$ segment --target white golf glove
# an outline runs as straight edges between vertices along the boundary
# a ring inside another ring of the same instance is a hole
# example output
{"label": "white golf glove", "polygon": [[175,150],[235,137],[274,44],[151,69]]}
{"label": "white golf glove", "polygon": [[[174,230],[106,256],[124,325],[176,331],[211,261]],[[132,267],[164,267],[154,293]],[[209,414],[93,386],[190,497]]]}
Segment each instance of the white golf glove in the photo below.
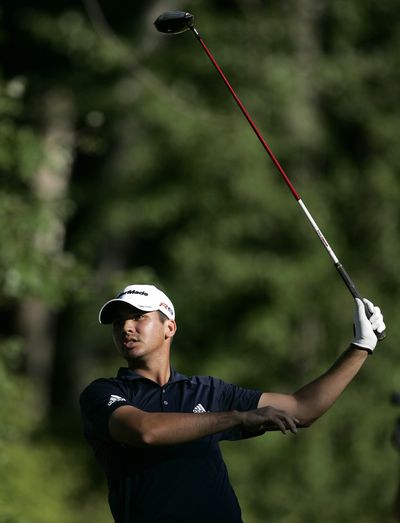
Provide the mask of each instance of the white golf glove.
{"label": "white golf glove", "polygon": [[[386,328],[380,308],[373,305],[373,303],[366,299],[361,300],[355,297],[356,307],[354,317],[354,328],[355,332],[352,344],[363,349],[365,349],[372,353],[378,341],[374,331],[379,333],[383,332]],[[365,308],[367,308],[371,315],[368,319]]]}

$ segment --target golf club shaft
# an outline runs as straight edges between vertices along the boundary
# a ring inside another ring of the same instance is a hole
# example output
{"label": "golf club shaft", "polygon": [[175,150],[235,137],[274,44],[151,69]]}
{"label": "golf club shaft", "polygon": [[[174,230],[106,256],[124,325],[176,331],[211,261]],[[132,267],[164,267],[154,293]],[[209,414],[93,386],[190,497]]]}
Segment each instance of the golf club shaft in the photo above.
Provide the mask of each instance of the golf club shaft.
{"label": "golf club shaft", "polygon": [[[241,101],[234,90],[224,73],[207,47],[196,28],[193,26],[189,28],[193,33],[212,63],[239,107],[258,138],[267,153],[278,170],[292,194],[300,206],[318,237],[332,260],[337,270],[353,297],[361,299],[363,298],[357,289],[354,283],[339,260],[315,221],[282,167],[258,129]],[[385,333],[377,333],[378,339],[384,339]],[[371,316],[367,308],[366,308],[367,315]]]}

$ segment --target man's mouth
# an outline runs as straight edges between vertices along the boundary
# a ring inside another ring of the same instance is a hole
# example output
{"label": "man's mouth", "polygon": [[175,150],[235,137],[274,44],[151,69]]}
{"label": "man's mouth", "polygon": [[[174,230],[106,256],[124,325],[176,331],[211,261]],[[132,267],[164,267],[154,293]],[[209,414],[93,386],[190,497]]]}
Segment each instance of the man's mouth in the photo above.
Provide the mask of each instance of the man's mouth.
{"label": "man's mouth", "polygon": [[123,345],[127,348],[129,349],[134,347],[136,344],[140,342],[140,339],[135,337],[130,337],[132,338],[125,338],[123,341]]}

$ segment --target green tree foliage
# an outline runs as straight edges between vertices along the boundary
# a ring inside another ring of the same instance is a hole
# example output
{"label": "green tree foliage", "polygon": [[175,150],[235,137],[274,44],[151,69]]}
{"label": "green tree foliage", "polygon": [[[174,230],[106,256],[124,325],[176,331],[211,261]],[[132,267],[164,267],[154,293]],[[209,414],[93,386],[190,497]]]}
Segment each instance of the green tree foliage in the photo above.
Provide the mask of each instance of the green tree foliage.
{"label": "green tree foliage", "polygon": [[[113,374],[119,363],[112,349],[108,330],[95,324],[98,307],[128,281],[158,282],[176,303],[179,329],[174,346],[174,365],[187,374],[214,374],[228,381],[268,390],[292,391],[325,370],[350,341],[353,302],[314,233],[195,39],[189,32],[171,38],[156,32],[151,24],[165,5],[161,2],[99,2],[22,2],[4,2],[1,14],[1,42],[4,58],[0,76],[0,217],[0,298],[2,334],[0,346],[1,397],[0,523],[109,522],[104,480],[82,438],[76,402],[80,391],[92,378]],[[312,428],[292,437],[273,434],[245,442],[224,444],[223,448],[247,523],[276,522],[376,523],[390,520],[398,478],[397,455],[389,443],[395,412],[388,399],[400,382],[395,353],[400,340],[396,320],[399,315],[399,151],[396,142],[399,131],[399,15],[395,0],[321,3],[314,0],[271,2],[238,0],[234,2],[194,0],[166,7],[193,11],[199,30],[328,239],[363,294],[383,306],[389,335],[333,409]]]}

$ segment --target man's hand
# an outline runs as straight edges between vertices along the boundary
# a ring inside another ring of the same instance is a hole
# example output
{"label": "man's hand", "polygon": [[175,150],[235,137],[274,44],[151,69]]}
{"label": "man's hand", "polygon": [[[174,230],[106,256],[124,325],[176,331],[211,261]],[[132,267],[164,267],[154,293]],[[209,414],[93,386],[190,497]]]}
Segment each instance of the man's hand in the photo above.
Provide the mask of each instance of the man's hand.
{"label": "man's hand", "polygon": [[289,415],[284,411],[276,409],[270,405],[246,412],[240,412],[239,414],[241,418],[241,427],[248,431],[255,432],[271,430],[280,430],[284,435],[288,430],[293,433],[297,433],[297,425],[301,424],[297,419]]}
{"label": "man's hand", "polygon": [[[384,331],[386,327],[379,307],[377,307],[367,299],[361,300],[355,297],[356,307],[354,317],[354,321],[355,335],[352,344],[363,349],[365,349],[369,352],[372,353],[378,341],[374,331],[380,333]],[[365,308],[367,308],[371,315],[368,319]]]}

